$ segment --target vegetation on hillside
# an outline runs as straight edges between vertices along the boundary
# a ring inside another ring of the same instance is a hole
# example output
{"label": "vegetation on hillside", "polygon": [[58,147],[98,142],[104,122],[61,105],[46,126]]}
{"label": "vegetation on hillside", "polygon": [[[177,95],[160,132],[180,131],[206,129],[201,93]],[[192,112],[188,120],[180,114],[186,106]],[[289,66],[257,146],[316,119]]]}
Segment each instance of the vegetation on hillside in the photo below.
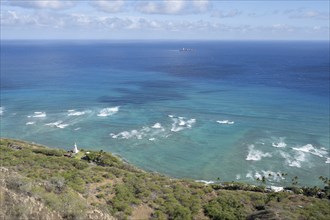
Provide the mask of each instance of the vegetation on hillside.
{"label": "vegetation on hillside", "polygon": [[105,152],[84,151],[75,157],[65,157],[66,151],[59,149],[52,149],[42,146],[9,139],[1,139],[0,146],[0,194],[0,218],[9,219],[125,219],[281,219],[330,219],[329,180],[326,176],[320,179],[325,183],[325,189],[313,188],[300,188],[294,185],[291,189],[298,194],[291,192],[267,192],[263,186],[256,187],[242,183],[213,184],[207,185],[190,180],[171,179],[162,175],[145,172],[126,163],[109,153]]}

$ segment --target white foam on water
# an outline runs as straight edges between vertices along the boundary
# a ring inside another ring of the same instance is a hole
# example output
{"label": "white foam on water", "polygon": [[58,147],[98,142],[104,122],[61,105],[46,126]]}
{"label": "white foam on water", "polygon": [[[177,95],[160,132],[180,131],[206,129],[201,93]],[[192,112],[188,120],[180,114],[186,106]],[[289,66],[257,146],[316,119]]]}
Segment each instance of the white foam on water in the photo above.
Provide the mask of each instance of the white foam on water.
{"label": "white foam on water", "polygon": [[323,157],[327,156],[328,154],[329,153],[325,150],[321,148],[322,149],[318,149],[311,144],[306,144],[308,145],[305,145],[301,147],[295,147],[291,148],[294,149],[294,150],[306,153],[309,153],[322,158]]}
{"label": "white foam on water", "polygon": [[240,180],[241,179],[241,175],[239,174],[236,175],[236,180]]}
{"label": "white foam on water", "polygon": [[152,127],[152,128],[159,129],[164,129],[161,124],[157,122],[158,123],[155,123]]}
{"label": "white foam on water", "polygon": [[4,114],[5,108],[0,106],[0,116],[2,116]]}
{"label": "white foam on water", "polygon": [[226,124],[230,125],[234,124],[234,121],[224,120],[219,120],[215,122],[218,122],[216,123],[222,124]]}
{"label": "white foam on water", "polygon": [[29,118],[33,117],[34,118],[42,118],[46,117],[46,112],[34,112],[34,115],[30,116],[28,116]]}
{"label": "white foam on water", "polygon": [[214,181],[200,180],[196,180],[195,182],[203,183],[206,184],[206,185],[216,183]]}
{"label": "white foam on water", "polygon": [[273,142],[272,145],[273,147],[280,148],[284,148],[288,145],[284,142],[285,138],[284,137],[280,137],[278,142],[276,143]]}
{"label": "white foam on water", "polygon": [[255,149],[255,146],[253,145],[249,145],[248,150],[249,148],[248,156],[247,154],[246,160],[260,161],[263,157],[272,157],[272,156],[269,152],[265,153],[259,150]]}
{"label": "white foam on water", "polygon": [[100,117],[105,117],[110,116],[116,114],[119,110],[120,106],[116,106],[116,107],[105,108],[101,110],[100,110],[99,114],[96,115]]}
{"label": "white foam on water", "polygon": [[252,171],[250,171],[246,174],[246,178],[253,179],[254,179]]}
{"label": "white foam on water", "polygon": [[255,172],[254,176],[256,180],[257,179],[262,179],[262,176],[259,172]]}
{"label": "white foam on water", "polygon": [[152,141],[156,140],[156,137],[163,136],[167,135],[166,134],[166,130],[159,122],[156,123],[150,127],[146,126],[138,130],[134,129],[130,131],[124,131],[117,134],[111,133],[110,134],[111,137],[115,139],[119,138],[122,139],[130,139],[132,138],[137,139],[141,139],[148,138],[148,140]]}
{"label": "white foam on water", "polygon": [[282,175],[282,173],[280,172],[276,172],[268,170],[268,171],[263,170],[261,171],[263,175],[264,177],[265,175],[266,179],[271,180],[278,182],[280,182],[280,181],[285,179]]}
{"label": "white foam on water", "polygon": [[68,110],[68,116],[78,116],[86,114],[86,112],[84,111]]}
{"label": "white foam on water", "polygon": [[189,119],[186,123],[188,128],[191,128],[193,124],[197,123],[196,122],[196,119]]}
{"label": "white foam on water", "polygon": [[27,122],[26,125],[31,125],[35,124],[35,121],[30,121],[32,122]]}
{"label": "white foam on water", "polygon": [[286,179],[282,176],[281,172],[276,172],[268,170],[269,171],[262,170],[261,171],[257,171],[253,172],[254,171],[250,171],[246,174],[246,178],[248,178],[252,180],[260,179],[260,181],[263,177],[263,176],[268,180],[266,181],[270,181],[281,182],[279,181]]}
{"label": "white foam on water", "polygon": [[61,128],[62,129],[70,125],[68,124],[63,124],[63,121],[56,121],[56,122],[44,124],[47,126]]}
{"label": "white foam on water", "polygon": [[[161,123],[157,122],[156,123],[150,126],[146,126],[141,128],[142,129],[136,129],[129,131],[123,131],[119,133],[115,134],[116,133],[110,133],[110,136],[115,139],[142,139],[146,138],[150,141],[153,141],[160,137],[166,138],[170,136],[171,135],[169,131]],[[174,132],[178,132],[185,129],[190,129],[196,123],[196,119],[190,118],[192,119],[187,119],[184,117],[177,117],[172,115],[168,115],[169,118],[171,118],[172,122],[170,131]]]}
{"label": "white foam on water", "polygon": [[73,129],[76,131],[82,129],[79,127],[77,128]]}
{"label": "white foam on water", "polygon": [[57,127],[62,129],[70,125],[68,124],[61,124],[57,126]]}
{"label": "white foam on water", "polygon": [[196,123],[196,119],[188,119],[188,120],[184,117],[176,117],[171,115],[172,117],[168,116],[172,119],[173,122],[171,127],[171,131],[174,132],[178,132],[188,128],[190,129]]}
{"label": "white foam on water", "polygon": [[115,139],[119,138],[124,139],[132,139],[130,138],[142,139],[144,137],[144,133],[142,132],[137,131],[139,130],[133,130],[129,131],[124,131],[117,134],[111,133],[110,136]]}
{"label": "white foam on water", "polygon": [[325,162],[326,163],[330,163],[330,158],[329,156]]}
{"label": "white foam on water", "polygon": [[284,158],[287,165],[291,167],[295,167],[300,168],[302,166],[302,162],[306,162],[306,156],[304,152],[299,152],[301,151],[296,152],[294,156],[293,156],[288,153],[281,151],[280,150],[280,155]]}

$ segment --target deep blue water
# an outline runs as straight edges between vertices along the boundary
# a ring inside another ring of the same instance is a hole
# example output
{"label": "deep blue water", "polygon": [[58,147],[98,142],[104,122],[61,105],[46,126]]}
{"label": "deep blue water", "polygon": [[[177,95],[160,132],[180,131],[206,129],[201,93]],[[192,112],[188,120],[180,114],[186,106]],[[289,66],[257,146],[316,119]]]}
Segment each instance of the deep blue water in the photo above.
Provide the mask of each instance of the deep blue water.
{"label": "deep blue water", "polygon": [[[247,42],[213,41],[209,42],[113,41],[1,41],[1,136],[24,139],[55,147],[70,148],[76,141],[78,146],[87,149],[102,149],[116,153],[139,167],[176,177],[211,180],[219,178],[226,181],[239,180],[253,183],[258,176],[272,174],[268,183],[276,185],[290,182],[290,177],[298,175],[302,184],[317,184],[319,175],[329,176],[329,135],[329,42]],[[290,174],[286,181],[276,175],[283,172]],[[182,47],[194,49],[191,51],[178,51]]]}

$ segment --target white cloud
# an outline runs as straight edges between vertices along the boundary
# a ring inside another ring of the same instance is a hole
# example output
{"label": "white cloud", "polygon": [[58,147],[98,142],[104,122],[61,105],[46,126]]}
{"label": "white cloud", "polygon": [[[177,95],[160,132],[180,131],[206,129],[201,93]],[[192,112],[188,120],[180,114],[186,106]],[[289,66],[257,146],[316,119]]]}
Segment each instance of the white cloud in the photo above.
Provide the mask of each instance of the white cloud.
{"label": "white cloud", "polygon": [[183,0],[165,0],[164,3],[164,9],[167,14],[176,14],[182,12],[185,6],[186,2]]}
{"label": "white cloud", "polygon": [[210,7],[210,2],[207,0],[193,0],[192,3],[194,7],[197,12],[203,12],[207,11]]}
{"label": "white cloud", "polygon": [[136,6],[136,10],[139,12],[147,14],[161,14],[176,15],[185,14],[198,13],[205,12],[209,9],[210,5],[209,1],[207,0],[160,0],[158,1],[140,1]]}
{"label": "white cloud", "polygon": [[292,32],[298,29],[296,28],[298,27],[294,27],[286,24],[275,24],[271,26],[271,31],[275,32],[279,31],[280,32]]}
{"label": "white cloud", "polygon": [[227,18],[234,17],[238,16],[242,14],[242,11],[235,9],[234,10],[228,11],[214,11],[211,16],[214,17],[223,18]]}
{"label": "white cloud", "polygon": [[112,1],[106,0],[93,0],[95,1],[91,2],[92,6],[96,7],[99,10],[109,13],[116,13],[124,10],[124,6],[125,4],[124,0],[110,0]]}
{"label": "white cloud", "polygon": [[140,12],[148,14],[155,14],[160,13],[160,7],[159,3],[153,2],[143,2],[139,4],[138,4],[136,8],[136,10],[138,10]]}
{"label": "white cloud", "polygon": [[291,9],[283,11],[283,14],[289,16],[289,18],[298,19],[312,19],[325,20],[329,20],[330,15],[329,12],[325,12],[309,9],[300,8],[298,9]]}
{"label": "white cloud", "polygon": [[67,33],[73,34],[78,33],[82,33],[86,34],[85,38],[93,38],[94,34],[100,34],[105,36],[109,33],[124,33],[128,36],[135,37],[142,32],[141,36],[152,36],[148,33],[152,33],[157,38],[166,38],[166,36],[179,37],[181,38],[193,36],[204,36],[206,32],[210,38],[242,38],[252,36],[257,38],[261,35],[265,38],[273,39],[279,37],[294,37],[298,35],[311,36],[328,36],[329,30],[329,25],[314,25],[310,26],[286,24],[287,23],[277,23],[260,26],[249,24],[228,25],[216,19],[208,20],[201,19],[199,20],[189,20],[184,17],[168,17],[166,19],[138,16],[130,16],[96,15],[81,13],[61,13],[57,11],[24,11],[23,10],[2,10],[1,19],[2,34],[9,30],[29,30],[29,34],[36,30],[40,33],[48,33],[50,36],[57,31],[57,33],[63,33],[63,36],[71,38],[82,36],[83,35],[64,35]]}
{"label": "white cloud", "polygon": [[67,9],[72,7],[76,5],[75,4],[74,1],[64,0],[36,0],[32,1],[28,0],[12,0],[8,1],[9,5],[14,6],[16,6],[24,8],[43,9],[55,9],[53,10]]}

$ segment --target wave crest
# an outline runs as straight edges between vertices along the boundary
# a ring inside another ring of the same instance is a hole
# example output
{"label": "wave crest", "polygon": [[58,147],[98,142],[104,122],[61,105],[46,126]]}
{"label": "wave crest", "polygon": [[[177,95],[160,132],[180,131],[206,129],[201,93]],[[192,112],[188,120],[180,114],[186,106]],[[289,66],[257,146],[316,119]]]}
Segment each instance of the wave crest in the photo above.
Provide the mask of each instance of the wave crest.
{"label": "wave crest", "polygon": [[259,150],[255,149],[255,146],[253,145],[249,145],[248,150],[249,148],[248,156],[247,154],[246,160],[260,161],[263,157],[272,157],[272,156],[269,152],[265,153]]}
{"label": "wave crest", "polygon": [[105,108],[101,110],[100,110],[99,114],[96,115],[100,117],[105,117],[110,116],[116,114],[119,110],[120,106],[116,106],[116,107]]}
{"label": "wave crest", "polygon": [[315,147],[311,144],[306,144],[308,145],[305,145],[299,148],[300,147],[295,147],[291,148],[294,149],[294,150],[306,153],[309,153],[322,158],[323,157],[327,156],[328,154],[328,153],[324,148],[319,149]]}
{"label": "wave crest", "polygon": [[218,122],[216,123],[222,124],[226,124],[230,125],[234,124],[234,121],[224,120],[219,120],[215,122]]}
{"label": "wave crest", "polygon": [[46,112],[34,112],[34,115],[30,116],[27,117],[30,118],[32,117],[35,118],[42,118],[46,117]]}
{"label": "wave crest", "polygon": [[63,129],[64,128],[70,125],[68,124],[64,124],[63,121],[56,121],[56,122],[44,124],[47,126],[59,128]]}
{"label": "wave crest", "polygon": [[0,116],[2,116],[4,114],[5,108],[0,106]]}
{"label": "wave crest", "polygon": [[86,112],[84,111],[68,110],[68,116],[80,116],[86,114]]}
{"label": "wave crest", "polygon": [[277,143],[273,142],[272,145],[273,147],[280,148],[284,148],[288,145],[284,142],[285,138],[281,137],[280,137],[278,142]]}
{"label": "wave crest", "polygon": [[172,120],[173,121],[171,129],[172,132],[178,132],[185,129],[190,128],[196,123],[196,119],[188,119],[187,121],[185,117],[176,117],[172,115],[169,115],[169,116]]}

